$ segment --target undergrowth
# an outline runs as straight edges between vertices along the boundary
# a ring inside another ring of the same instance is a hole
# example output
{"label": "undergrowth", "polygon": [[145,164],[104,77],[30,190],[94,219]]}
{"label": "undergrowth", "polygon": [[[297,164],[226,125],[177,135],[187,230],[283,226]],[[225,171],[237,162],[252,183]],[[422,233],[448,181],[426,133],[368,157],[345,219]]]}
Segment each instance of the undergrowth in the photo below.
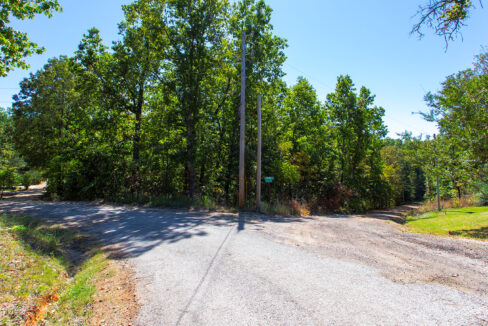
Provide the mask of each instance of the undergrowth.
{"label": "undergrowth", "polygon": [[[441,209],[461,208],[477,206],[479,199],[477,196],[471,195],[469,196],[464,196],[460,199],[456,198],[445,200],[441,200]],[[432,200],[428,200],[423,203],[412,213],[417,216],[429,212],[438,211],[438,204],[436,199]]]}

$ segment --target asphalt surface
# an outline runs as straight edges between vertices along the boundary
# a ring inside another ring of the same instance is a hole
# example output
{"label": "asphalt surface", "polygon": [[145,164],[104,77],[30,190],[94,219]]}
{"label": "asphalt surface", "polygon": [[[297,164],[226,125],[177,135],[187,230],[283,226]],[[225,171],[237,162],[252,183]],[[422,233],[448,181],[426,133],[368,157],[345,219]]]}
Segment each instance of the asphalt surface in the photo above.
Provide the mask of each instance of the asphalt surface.
{"label": "asphalt surface", "polygon": [[[121,249],[135,270],[138,300],[140,304],[138,325],[488,325],[488,296],[478,292],[463,291],[451,286],[425,282],[402,283],[387,277],[374,265],[332,255],[321,249],[326,247],[326,242],[319,245],[290,241],[290,235],[283,238],[277,233],[286,232],[284,226],[320,223],[320,220],[266,218],[250,215],[244,216],[228,213],[196,213],[174,210],[122,207],[76,203],[53,203],[32,201],[27,198],[0,200],[0,211],[35,216],[66,224],[88,232],[108,244]],[[483,265],[487,257],[480,257],[476,261]],[[474,246],[484,247],[486,243],[472,242]],[[383,220],[373,222],[387,224]]]}

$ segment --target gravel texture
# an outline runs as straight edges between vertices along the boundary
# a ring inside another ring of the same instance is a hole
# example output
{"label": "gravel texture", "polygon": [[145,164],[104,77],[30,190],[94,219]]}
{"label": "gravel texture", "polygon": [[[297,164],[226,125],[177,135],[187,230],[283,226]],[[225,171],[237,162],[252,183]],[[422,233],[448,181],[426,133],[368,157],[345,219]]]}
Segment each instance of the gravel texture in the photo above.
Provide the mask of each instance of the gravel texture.
{"label": "gravel texture", "polygon": [[413,325],[488,325],[488,243],[405,233],[392,223],[383,221],[377,216],[356,217],[270,218],[251,214],[209,213],[77,203],[51,203],[13,198],[0,201],[0,211],[32,215],[67,224],[91,233],[106,243],[123,251],[126,256],[116,258],[129,260],[135,271],[138,301],[140,305],[138,325]]}

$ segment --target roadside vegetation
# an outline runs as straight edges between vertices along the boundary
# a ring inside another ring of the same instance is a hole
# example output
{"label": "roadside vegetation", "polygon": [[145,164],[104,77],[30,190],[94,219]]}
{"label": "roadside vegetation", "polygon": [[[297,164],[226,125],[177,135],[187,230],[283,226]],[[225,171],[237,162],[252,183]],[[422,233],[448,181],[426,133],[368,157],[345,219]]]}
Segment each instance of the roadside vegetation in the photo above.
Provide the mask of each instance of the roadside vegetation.
{"label": "roadside vegetation", "polygon": [[[488,187],[488,109],[488,52],[475,57],[473,67],[448,76],[437,93],[427,93],[425,99],[432,111],[420,113],[428,120],[437,123],[440,132],[435,139],[431,135],[415,136],[406,131],[395,139],[389,139],[384,121],[385,109],[376,104],[374,90],[354,84],[352,76],[338,75],[335,88],[321,102],[311,82],[300,76],[293,86],[284,82],[287,41],[274,32],[272,22],[272,8],[262,0],[245,0],[230,2],[224,0],[186,1],[135,0],[123,6],[124,18],[119,25],[120,39],[109,48],[96,27],[87,31],[73,54],[49,59],[43,67],[23,80],[11,108],[0,111],[0,190],[28,184],[39,177],[47,181],[47,197],[61,200],[103,200],[170,206],[235,207],[237,202],[239,167],[239,116],[241,81],[241,33],[247,34],[245,102],[247,111],[245,173],[247,208],[255,208],[255,186],[265,180],[256,180],[257,117],[256,106],[257,95],[263,95],[263,146],[262,175],[275,178],[269,190],[263,192],[266,212],[359,212],[434,198],[438,176],[442,200],[461,200]],[[444,0],[430,2],[434,7],[419,7],[420,22],[412,31],[421,35],[424,24],[451,40],[473,7],[470,1]],[[47,15],[59,9],[56,1],[51,1]]]}
{"label": "roadside vegetation", "polygon": [[484,240],[488,240],[488,207],[468,207],[464,208],[452,208],[443,210],[439,212],[435,211],[425,213],[419,216],[408,216],[406,220],[406,226],[410,231],[437,235],[447,235]]}
{"label": "roadside vegetation", "polygon": [[96,283],[102,276],[108,265],[106,256],[93,241],[82,235],[58,226],[47,225],[37,219],[22,217],[16,217],[3,214],[0,218],[0,325],[30,325],[35,321],[41,320],[46,325],[86,325],[91,314],[91,308],[96,290]]}

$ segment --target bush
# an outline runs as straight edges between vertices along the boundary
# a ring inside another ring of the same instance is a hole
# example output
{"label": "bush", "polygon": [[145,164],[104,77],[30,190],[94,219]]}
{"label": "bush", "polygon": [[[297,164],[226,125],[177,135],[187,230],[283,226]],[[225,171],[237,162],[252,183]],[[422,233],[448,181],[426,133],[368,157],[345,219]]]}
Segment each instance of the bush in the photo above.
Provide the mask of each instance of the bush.
{"label": "bush", "polygon": [[366,200],[358,196],[354,196],[346,200],[344,207],[345,207],[346,211],[351,212],[359,213],[363,213],[368,210],[368,205]]}
{"label": "bush", "polygon": [[0,191],[5,189],[9,189],[14,187],[15,185],[16,177],[16,173],[11,169],[7,169],[3,170],[0,170]]}
{"label": "bush", "polygon": [[353,191],[346,188],[342,183],[337,182],[326,185],[322,190],[317,201],[315,209],[318,211],[324,210],[328,210],[335,211],[339,209],[344,206],[345,202],[353,196]]}
{"label": "bush", "polygon": [[305,203],[300,203],[296,200],[293,200],[288,203],[277,202],[271,203],[264,202],[263,207],[264,213],[268,214],[272,214],[284,216],[288,216],[292,215],[297,216],[310,216],[310,210]]}
{"label": "bush", "polygon": [[21,184],[25,187],[25,191],[26,189],[27,191],[32,184],[32,178],[28,171],[21,175]]}
{"label": "bush", "polygon": [[479,182],[476,186],[478,189],[477,195],[478,199],[477,204],[480,206],[488,206],[488,183],[484,182]]}

